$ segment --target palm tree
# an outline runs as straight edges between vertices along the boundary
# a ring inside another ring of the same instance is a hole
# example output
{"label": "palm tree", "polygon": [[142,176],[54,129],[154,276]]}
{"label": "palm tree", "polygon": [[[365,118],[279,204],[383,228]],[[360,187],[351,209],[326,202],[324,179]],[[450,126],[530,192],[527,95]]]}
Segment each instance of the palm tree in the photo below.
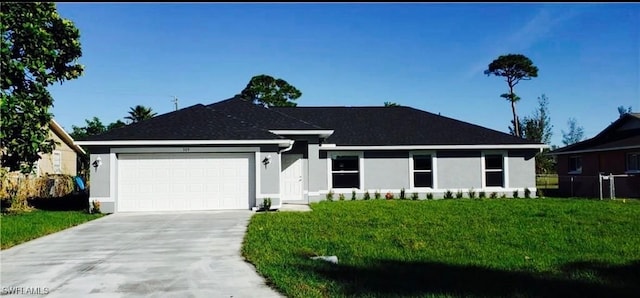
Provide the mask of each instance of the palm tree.
{"label": "palm tree", "polygon": [[129,120],[133,123],[134,123],[149,119],[157,115],[157,113],[153,112],[152,109],[141,105],[138,105],[134,107],[131,107],[129,113],[128,111],[129,116],[124,117],[124,119]]}

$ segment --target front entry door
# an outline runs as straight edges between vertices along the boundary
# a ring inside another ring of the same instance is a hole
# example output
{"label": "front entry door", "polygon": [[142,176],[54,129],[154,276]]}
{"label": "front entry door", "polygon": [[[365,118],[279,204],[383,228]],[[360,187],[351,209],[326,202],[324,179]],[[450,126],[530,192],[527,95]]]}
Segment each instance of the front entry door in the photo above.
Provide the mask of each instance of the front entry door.
{"label": "front entry door", "polygon": [[282,172],[281,176],[282,182],[282,186],[281,197],[283,201],[302,200],[304,199],[303,194],[303,175],[302,166],[303,156],[299,154],[289,154],[287,155],[282,155]]}

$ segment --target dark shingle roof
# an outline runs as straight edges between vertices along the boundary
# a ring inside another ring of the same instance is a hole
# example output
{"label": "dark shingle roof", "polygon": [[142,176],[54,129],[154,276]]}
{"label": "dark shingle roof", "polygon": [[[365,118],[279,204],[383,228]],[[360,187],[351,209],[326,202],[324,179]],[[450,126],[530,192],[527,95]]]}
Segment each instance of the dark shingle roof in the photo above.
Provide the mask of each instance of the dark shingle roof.
{"label": "dark shingle roof", "polygon": [[328,143],[334,143],[339,145],[470,145],[539,144],[501,132],[427,112],[408,107],[280,107],[274,109],[291,116],[309,121],[326,128],[336,130],[327,140]]}
{"label": "dark shingle roof", "polygon": [[494,145],[517,144],[538,144],[505,133],[408,107],[281,107],[265,108],[239,97],[235,97],[205,106],[199,104],[110,131],[104,134],[90,137],[86,141],[143,140],[248,140],[283,139],[268,130],[334,130],[333,134],[325,141],[339,145],[385,146],[394,145]]}
{"label": "dark shingle roof", "polygon": [[104,134],[88,137],[87,141],[135,140],[247,140],[256,139],[261,140],[282,138],[256,126],[251,123],[236,119],[230,116],[200,104],[178,110],[143,121],[112,130]]}
{"label": "dark shingle roof", "polygon": [[258,127],[269,130],[287,129],[296,130],[313,130],[322,129],[321,127],[287,115],[280,112],[272,108],[268,109],[236,96],[232,98],[206,106],[215,110],[243,121],[254,123]]}
{"label": "dark shingle roof", "polygon": [[615,121],[594,137],[580,142],[563,147],[550,152],[552,154],[567,154],[579,151],[604,151],[619,148],[631,147],[636,148],[640,148],[640,128],[635,128],[621,129],[622,126],[632,121],[637,123],[636,125],[640,124],[640,113],[628,113]]}

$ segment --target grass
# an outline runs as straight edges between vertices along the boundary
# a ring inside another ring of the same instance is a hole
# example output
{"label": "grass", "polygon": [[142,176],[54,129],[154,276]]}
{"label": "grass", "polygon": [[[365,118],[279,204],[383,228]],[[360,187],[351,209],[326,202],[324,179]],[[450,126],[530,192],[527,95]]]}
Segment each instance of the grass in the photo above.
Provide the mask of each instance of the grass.
{"label": "grass", "polygon": [[103,216],[103,214],[91,214],[81,211],[50,211],[36,210],[31,212],[19,214],[11,215],[2,214],[0,223],[1,249],[5,249],[33,239],[78,225],[83,223]]}
{"label": "grass", "polygon": [[548,189],[558,189],[558,175],[556,174],[537,174],[536,177],[536,186],[537,188]]}
{"label": "grass", "polygon": [[[289,297],[424,297],[491,296],[526,297],[532,296],[603,297],[637,296],[640,291],[640,201],[613,201],[553,199],[463,199],[458,200],[402,201],[354,201],[313,203],[311,213],[280,212],[254,215],[251,219],[242,249],[243,254],[267,280],[270,285]],[[340,261],[338,265],[308,258],[315,255],[336,255]]]}

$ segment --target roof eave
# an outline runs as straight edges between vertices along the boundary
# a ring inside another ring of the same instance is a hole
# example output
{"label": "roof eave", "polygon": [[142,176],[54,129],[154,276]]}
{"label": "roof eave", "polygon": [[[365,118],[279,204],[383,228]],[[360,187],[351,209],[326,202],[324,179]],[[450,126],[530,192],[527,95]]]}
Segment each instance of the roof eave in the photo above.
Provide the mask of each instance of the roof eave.
{"label": "roof eave", "polygon": [[288,146],[294,141],[287,139],[266,139],[262,140],[113,140],[91,141],[78,141],[77,144],[88,146],[147,146],[170,145],[251,145],[255,144],[264,145],[278,145],[282,147]]}
{"label": "roof eave", "polygon": [[322,144],[320,147],[321,150],[434,150],[457,149],[455,150],[470,149],[500,150],[509,149],[535,149],[542,150],[549,147],[549,145],[543,144],[506,144],[472,145],[473,144],[465,145],[390,145],[376,146],[372,145],[368,146],[362,146],[354,145],[356,146],[329,144]]}
{"label": "roof eave", "polygon": [[283,136],[296,135],[317,135],[322,138],[327,138],[333,134],[335,130],[304,130],[300,129],[302,130],[269,130],[269,132],[274,134]]}
{"label": "roof eave", "polygon": [[549,152],[549,155],[562,155],[573,154],[586,153],[597,152],[612,151],[619,150],[636,149],[640,149],[640,145],[634,145],[630,146],[623,146],[617,147],[603,148],[593,149],[575,150],[559,152]]}
{"label": "roof eave", "polygon": [[86,154],[86,153],[74,140],[54,119],[50,119],[50,129],[56,133],[63,141],[75,151],[82,154]]}

